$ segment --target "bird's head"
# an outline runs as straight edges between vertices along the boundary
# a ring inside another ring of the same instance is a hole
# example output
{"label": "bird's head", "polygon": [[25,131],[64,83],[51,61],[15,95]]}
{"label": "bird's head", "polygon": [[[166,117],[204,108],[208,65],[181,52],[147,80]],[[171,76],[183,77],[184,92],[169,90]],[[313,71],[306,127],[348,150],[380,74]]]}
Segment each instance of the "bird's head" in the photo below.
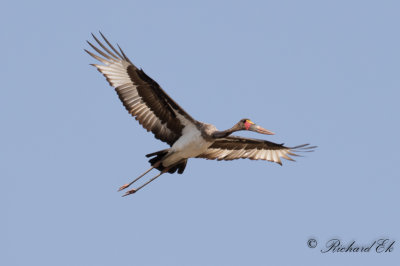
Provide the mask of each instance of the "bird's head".
{"label": "bird's head", "polygon": [[258,125],[257,125],[249,119],[247,118],[243,118],[245,119],[241,119],[237,124],[237,125],[240,129],[241,130],[248,130],[263,134],[270,135],[274,135],[274,133]]}

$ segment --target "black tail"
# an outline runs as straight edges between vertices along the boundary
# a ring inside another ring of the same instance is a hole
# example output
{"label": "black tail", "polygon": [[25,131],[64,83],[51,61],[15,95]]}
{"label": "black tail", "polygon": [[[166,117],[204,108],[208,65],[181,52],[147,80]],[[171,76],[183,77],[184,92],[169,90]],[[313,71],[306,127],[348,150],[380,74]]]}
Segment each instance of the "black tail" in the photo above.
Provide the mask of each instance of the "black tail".
{"label": "black tail", "polygon": [[[153,153],[147,154],[146,157],[154,157],[149,160],[149,161],[152,166],[163,159],[166,154],[167,156],[168,150],[169,149],[165,149],[165,150],[158,151]],[[184,160],[178,163],[168,170],[168,173],[174,174],[177,170],[178,172],[178,174],[182,174],[184,171],[187,163],[187,159]],[[165,168],[161,163],[156,169],[160,171],[163,171]]]}

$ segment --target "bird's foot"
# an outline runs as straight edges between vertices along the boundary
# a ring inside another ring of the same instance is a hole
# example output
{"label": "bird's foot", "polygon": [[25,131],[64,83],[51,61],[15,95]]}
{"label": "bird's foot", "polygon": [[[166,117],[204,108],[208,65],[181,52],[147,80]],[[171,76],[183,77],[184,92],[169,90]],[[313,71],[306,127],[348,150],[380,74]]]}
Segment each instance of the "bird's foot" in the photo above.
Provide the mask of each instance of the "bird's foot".
{"label": "bird's foot", "polygon": [[128,184],[126,184],[120,187],[118,190],[119,191],[123,190],[130,186],[129,182]]}
{"label": "bird's foot", "polygon": [[132,194],[136,192],[138,190],[135,189],[133,189],[128,191],[121,197],[124,197]]}

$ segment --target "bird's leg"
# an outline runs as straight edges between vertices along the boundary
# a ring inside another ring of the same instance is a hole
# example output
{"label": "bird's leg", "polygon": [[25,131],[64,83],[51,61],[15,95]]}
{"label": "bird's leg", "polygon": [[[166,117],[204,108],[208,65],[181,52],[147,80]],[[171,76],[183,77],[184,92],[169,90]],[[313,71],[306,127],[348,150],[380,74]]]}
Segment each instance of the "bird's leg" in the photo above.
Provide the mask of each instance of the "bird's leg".
{"label": "bird's leg", "polygon": [[158,167],[160,163],[161,162],[159,162],[155,164],[149,169],[141,175],[131,182],[120,187],[118,191],[120,191],[127,188],[141,178],[149,172],[154,168]]}
{"label": "bird's leg", "polygon": [[136,192],[153,181],[160,176],[169,170],[169,168],[167,168],[165,169],[157,175],[142,185],[135,189],[130,190],[126,192],[122,197],[127,196]]}
{"label": "bird's leg", "polygon": [[120,191],[127,188],[141,178],[146,174],[151,171],[154,167],[153,165],[152,167],[145,172],[141,175],[131,182],[120,187],[118,191]]}

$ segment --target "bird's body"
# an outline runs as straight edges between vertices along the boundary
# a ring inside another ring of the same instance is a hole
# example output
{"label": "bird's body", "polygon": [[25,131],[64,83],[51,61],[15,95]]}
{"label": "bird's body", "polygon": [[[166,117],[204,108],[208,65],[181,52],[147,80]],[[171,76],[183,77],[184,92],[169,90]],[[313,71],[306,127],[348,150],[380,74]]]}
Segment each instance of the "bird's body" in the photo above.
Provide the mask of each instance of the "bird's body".
{"label": "bird's body", "polygon": [[[200,155],[208,149],[214,141],[208,138],[205,138],[201,131],[197,127],[192,125],[189,125],[184,127],[183,131],[183,135],[171,146],[171,151],[176,156],[170,156],[183,159],[186,159]],[[163,165],[168,166],[168,165],[172,159],[168,158]]]}
{"label": "bird's body", "polygon": [[264,134],[272,135],[273,133],[255,124],[249,119],[242,119],[231,128],[223,131],[218,131],[214,125],[203,123],[196,120],[187,113],[171,98],[163,91],[159,85],[131,62],[122,51],[118,52],[102,34],[102,37],[109,47],[107,47],[92,35],[102,50],[87,42],[101,57],[86,50],[91,56],[103,63],[103,65],[93,64],[106,78],[110,85],[114,87],[120,99],[128,111],[147,131],[151,131],[156,138],[170,145],[169,148],[146,155],[151,158],[149,161],[152,167],[142,175],[130,183],[121,187],[120,190],[125,189],[143,176],[153,168],[160,169],[160,173],[138,188],[128,191],[125,195],[132,194],[164,173],[183,173],[189,158],[200,158],[222,160],[232,160],[242,158],[246,158],[254,160],[266,160],[281,164],[281,157],[292,161],[289,155],[296,156],[295,152],[310,151],[314,148],[305,144],[294,147],[286,147],[282,144],[278,144],[264,140],[246,138],[237,136],[231,136],[235,131],[248,130]]}
{"label": "bird's body", "polygon": [[195,157],[201,154],[207,150],[214,142],[209,133],[213,126],[205,124],[198,126],[191,124],[189,124],[184,127],[182,131],[182,135],[171,147],[169,152],[171,155],[163,161],[162,166],[166,167],[170,166],[177,162],[181,160]]}

